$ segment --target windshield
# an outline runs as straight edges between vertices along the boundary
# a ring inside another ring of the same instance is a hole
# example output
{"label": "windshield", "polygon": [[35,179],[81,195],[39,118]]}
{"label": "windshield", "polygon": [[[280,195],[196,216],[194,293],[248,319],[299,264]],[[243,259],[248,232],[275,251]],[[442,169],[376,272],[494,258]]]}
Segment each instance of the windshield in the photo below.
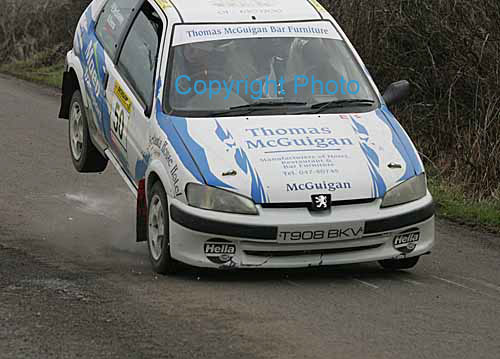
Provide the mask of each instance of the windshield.
{"label": "windshield", "polygon": [[361,112],[372,110],[379,103],[365,74],[352,55],[351,51],[330,22],[321,21],[304,23],[245,25],[188,25],[176,26],[168,82],[166,112],[173,114],[194,117],[225,116],[237,115],[241,110],[246,114],[282,114],[327,112],[335,113],[355,110]]}

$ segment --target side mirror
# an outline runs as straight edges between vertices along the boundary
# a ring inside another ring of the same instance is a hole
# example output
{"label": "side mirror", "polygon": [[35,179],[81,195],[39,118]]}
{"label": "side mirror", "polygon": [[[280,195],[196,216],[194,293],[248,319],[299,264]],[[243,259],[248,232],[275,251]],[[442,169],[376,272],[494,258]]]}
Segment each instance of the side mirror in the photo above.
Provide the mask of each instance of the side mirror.
{"label": "side mirror", "polygon": [[383,97],[385,101],[388,106],[394,105],[399,103],[410,95],[410,83],[405,80],[395,82],[389,85],[384,94]]}

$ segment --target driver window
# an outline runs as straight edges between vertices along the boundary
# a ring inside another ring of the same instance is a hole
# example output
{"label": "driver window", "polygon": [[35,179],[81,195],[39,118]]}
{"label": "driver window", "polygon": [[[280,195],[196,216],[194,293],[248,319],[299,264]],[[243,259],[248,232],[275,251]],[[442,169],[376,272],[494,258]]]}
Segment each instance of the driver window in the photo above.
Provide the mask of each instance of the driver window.
{"label": "driver window", "polygon": [[162,30],[162,23],[159,16],[149,3],[145,3],[138,14],[125,41],[118,60],[118,69],[123,76],[129,83],[145,106],[149,106],[152,102],[154,87],[154,78]]}
{"label": "driver window", "polygon": [[135,13],[138,1],[139,0],[113,0],[106,3],[99,17],[96,27],[96,35],[102,45],[110,57],[114,58],[117,52],[120,40],[125,30],[131,16]]}

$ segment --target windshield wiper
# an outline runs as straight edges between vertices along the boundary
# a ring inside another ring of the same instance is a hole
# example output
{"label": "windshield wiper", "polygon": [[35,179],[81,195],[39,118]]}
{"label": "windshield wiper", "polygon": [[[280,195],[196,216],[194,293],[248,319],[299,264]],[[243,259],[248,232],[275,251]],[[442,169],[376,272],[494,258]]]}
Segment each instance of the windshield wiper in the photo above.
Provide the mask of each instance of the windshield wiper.
{"label": "windshield wiper", "polygon": [[249,103],[249,104],[231,107],[230,110],[247,109],[259,108],[266,107],[270,107],[291,106],[303,106],[307,104],[306,102],[283,101],[282,101],[256,101],[258,102]]}
{"label": "windshield wiper", "polygon": [[271,108],[275,108],[285,106],[304,106],[308,104],[305,102],[283,101],[256,101],[248,104],[230,107],[228,110],[220,111],[212,115],[214,116],[219,116],[231,113],[237,113],[241,116],[251,113],[255,111]]}
{"label": "windshield wiper", "polygon": [[376,102],[369,99],[349,99],[347,100],[336,100],[325,102],[318,103],[311,106],[311,110],[317,110],[316,113],[319,113],[325,110],[333,108],[338,108],[354,106],[371,106]]}

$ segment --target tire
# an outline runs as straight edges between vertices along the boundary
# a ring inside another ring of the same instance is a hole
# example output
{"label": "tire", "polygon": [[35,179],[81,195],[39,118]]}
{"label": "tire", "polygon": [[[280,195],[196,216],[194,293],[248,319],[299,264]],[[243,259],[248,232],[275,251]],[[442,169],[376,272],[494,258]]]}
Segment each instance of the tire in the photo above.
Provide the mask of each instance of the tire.
{"label": "tire", "polygon": [[80,91],[76,90],[73,95],[70,103],[69,122],[69,129],[68,133],[70,150],[73,164],[76,170],[81,173],[92,173],[103,172],[107,166],[108,160],[100,154],[93,144],[91,140],[88,128],[88,124],[84,109],[83,101]]}
{"label": "tire", "polygon": [[148,232],[148,247],[150,260],[154,271],[160,274],[174,274],[180,269],[180,263],[172,258],[170,250],[169,223],[168,205],[166,195],[161,182],[157,181],[153,186],[148,196],[148,220],[147,224]]}
{"label": "tire", "polygon": [[384,269],[393,271],[397,270],[401,270],[410,269],[416,266],[420,258],[420,256],[416,256],[416,257],[407,258],[403,259],[392,259],[379,261],[379,263]]}

